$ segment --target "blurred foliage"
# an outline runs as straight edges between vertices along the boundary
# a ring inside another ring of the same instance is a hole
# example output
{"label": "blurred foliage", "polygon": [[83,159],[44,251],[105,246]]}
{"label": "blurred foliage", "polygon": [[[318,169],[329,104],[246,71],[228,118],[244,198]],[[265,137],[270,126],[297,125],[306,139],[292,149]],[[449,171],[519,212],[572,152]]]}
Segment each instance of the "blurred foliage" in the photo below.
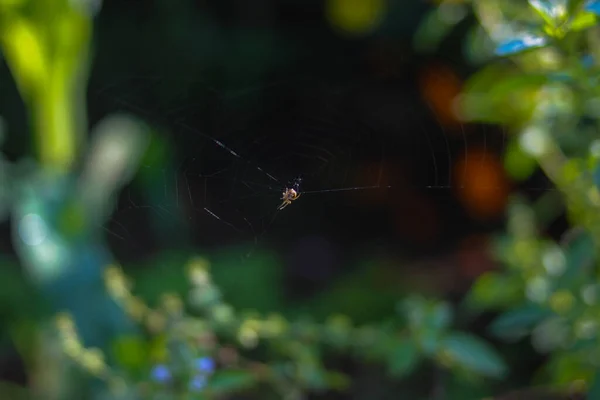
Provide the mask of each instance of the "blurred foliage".
{"label": "blurred foliage", "polygon": [[[540,167],[561,194],[547,192],[534,201],[517,195],[509,206],[506,232],[496,238],[494,253],[504,268],[478,277],[461,307],[425,296],[409,294],[398,301],[396,293],[385,293],[368,303],[353,301],[370,281],[359,272],[358,284],[328,293],[329,305],[319,308],[285,304],[282,293],[279,262],[273,254],[261,253],[241,265],[239,248],[206,258],[179,252],[158,255],[144,271],[127,278],[102,239],[101,226],[112,212],[116,196],[148,156],[169,159],[167,146],[146,148],[153,129],[128,116],[109,116],[97,126],[93,141],[84,147],[79,137],[86,112],[76,106],[77,93],[84,91],[93,13],[97,12],[94,2],[51,0],[0,0],[1,48],[31,116],[40,159],[11,166],[0,158],[0,215],[13,221],[13,241],[20,260],[2,260],[0,312],[10,325],[11,340],[24,358],[29,375],[29,390],[11,387],[7,382],[1,391],[23,397],[41,395],[48,399],[202,399],[229,398],[240,391],[257,398],[299,399],[310,393],[352,390],[357,382],[329,362],[340,357],[353,358],[366,365],[384,365],[387,378],[405,381],[426,369],[441,374],[446,396],[463,399],[480,398],[497,392],[492,380],[507,378],[513,367],[486,338],[461,330],[460,318],[487,310],[500,313],[488,327],[489,334],[512,344],[527,336],[536,350],[549,358],[532,384],[576,392],[587,390],[591,399],[599,397],[600,299],[596,251],[600,242],[600,151],[597,76],[600,53],[599,32],[600,1],[564,0],[497,0],[441,1],[414,37],[417,49],[432,52],[450,31],[473,11],[479,21],[467,43],[467,57],[481,68],[470,80],[455,104],[460,119],[506,126],[512,133],[504,164],[513,178],[524,182]],[[332,24],[346,34],[359,35],[369,31],[384,17],[386,4],[382,1],[328,1],[327,14]],[[544,229],[566,209],[571,226],[559,241],[551,239]],[[380,311],[397,303],[394,316]],[[331,314],[332,303],[345,312]],[[146,170],[140,178],[149,180],[153,171]],[[439,396],[436,379],[431,397]],[[29,301],[39,295],[43,302]]]}

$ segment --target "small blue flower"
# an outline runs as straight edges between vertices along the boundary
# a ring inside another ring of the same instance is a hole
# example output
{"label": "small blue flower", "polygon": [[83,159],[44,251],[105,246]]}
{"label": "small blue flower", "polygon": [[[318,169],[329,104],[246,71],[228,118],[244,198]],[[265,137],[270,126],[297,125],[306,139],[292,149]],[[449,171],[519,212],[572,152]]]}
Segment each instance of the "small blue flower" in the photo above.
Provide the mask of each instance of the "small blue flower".
{"label": "small blue flower", "polygon": [[170,380],[171,376],[171,374],[167,366],[161,364],[154,367],[151,372],[152,379],[159,382],[164,382]]}
{"label": "small blue flower", "polygon": [[215,363],[213,359],[209,357],[203,357],[195,360],[195,366],[197,370],[207,373],[211,373],[214,371],[215,367]]}
{"label": "small blue flower", "polygon": [[585,68],[589,68],[593,67],[594,63],[594,59],[592,55],[588,54],[584,56],[583,56],[581,61],[584,67]]}
{"label": "small blue flower", "polygon": [[197,392],[202,390],[206,385],[207,381],[205,377],[201,375],[197,375],[190,381],[189,386],[190,390],[194,392]]}

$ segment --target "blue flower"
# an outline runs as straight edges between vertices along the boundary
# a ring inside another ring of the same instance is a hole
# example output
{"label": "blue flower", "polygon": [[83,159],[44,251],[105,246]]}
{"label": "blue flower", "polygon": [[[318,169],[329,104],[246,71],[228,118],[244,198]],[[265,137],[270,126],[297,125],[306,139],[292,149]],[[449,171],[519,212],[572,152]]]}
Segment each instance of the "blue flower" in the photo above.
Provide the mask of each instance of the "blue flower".
{"label": "blue flower", "polygon": [[205,377],[201,375],[197,375],[190,381],[189,385],[189,389],[194,392],[197,392],[202,390],[206,385],[207,381]]}
{"label": "blue flower", "polygon": [[171,374],[167,366],[161,364],[154,367],[151,372],[152,379],[159,382],[164,382],[170,380],[171,376]]}
{"label": "blue flower", "polygon": [[203,357],[195,360],[195,366],[197,370],[207,373],[211,373],[214,371],[215,367],[215,363],[213,359],[209,357]]}

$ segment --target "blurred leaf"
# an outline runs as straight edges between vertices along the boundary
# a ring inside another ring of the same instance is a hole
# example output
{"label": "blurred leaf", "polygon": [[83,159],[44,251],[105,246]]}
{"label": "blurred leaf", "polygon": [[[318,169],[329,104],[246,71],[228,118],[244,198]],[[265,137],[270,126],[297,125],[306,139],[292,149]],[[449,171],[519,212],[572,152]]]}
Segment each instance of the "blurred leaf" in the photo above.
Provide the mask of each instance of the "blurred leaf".
{"label": "blurred leaf", "polygon": [[348,388],[351,382],[350,378],[344,374],[334,371],[327,371],[325,375],[325,379],[328,387],[334,390],[344,390]]}
{"label": "blurred leaf", "polygon": [[596,187],[600,189],[600,163],[597,163],[593,170],[593,180]]}
{"label": "blurred leaf", "polygon": [[507,368],[504,362],[494,348],[476,336],[464,333],[454,333],[442,340],[441,347],[456,363],[472,371],[485,375],[495,377],[502,377],[506,372]]}
{"label": "blurred leaf", "polygon": [[583,271],[592,267],[594,262],[596,251],[592,235],[583,230],[577,230],[576,232],[570,231],[571,237],[564,247],[567,261],[567,266],[562,278],[565,280],[572,279],[578,277]]}
{"label": "blurred leaf", "polygon": [[2,395],[2,399],[11,400],[21,400],[32,399],[33,397],[28,389],[26,388],[7,381],[0,381],[0,392]]}
{"label": "blurred leaf", "polygon": [[547,38],[542,36],[536,35],[527,35],[520,38],[515,38],[504,42],[498,45],[495,51],[496,55],[501,56],[505,56],[512,55],[537,48],[544,47],[548,42]]}
{"label": "blurred leaf", "polygon": [[149,345],[148,356],[149,360],[156,364],[162,363],[166,361],[168,357],[168,353],[167,346],[168,342],[165,334],[161,334],[154,337]]}
{"label": "blurred leaf", "polygon": [[17,265],[16,261],[5,257],[0,257],[0,312],[4,318],[9,318],[38,317],[44,313],[47,309],[38,292],[35,291],[35,287],[28,281],[21,268]]}
{"label": "blurred leaf", "polygon": [[438,331],[430,329],[422,329],[416,333],[418,340],[419,345],[421,349],[426,356],[431,356],[436,353],[439,348],[440,344],[440,335]]}
{"label": "blurred leaf", "polygon": [[563,318],[553,317],[544,320],[534,328],[531,334],[531,342],[535,350],[540,353],[548,353],[557,349],[565,345],[571,330],[570,328]]}
{"label": "blurred leaf", "polygon": [[530,5],[544,20],[548,25],[553,25],[562,17],[561,13],[562,9],[562,2],[555,0],[528,0]]}
{"label": "blurred leaf", "polygon": [[427,52],[435,51],[441,41],[450,33],[451,29],[464,20],[468,14],[466,6],[462,4],[446,4],[432,10],[421,22],[414,36],[414,44],[416,49],[420,51]]}
{"label": "blurred leaf", "polygon": [[537,94],[540,89],[549,79],[542,73],[525,73],[517,71],[511,67],[504,64],[493,64],[482,69],[469,79],[460,98],[461,116],[468,121],[506,124],[517,125],[529,120],[537,103]]}
{"label": "blurred leaf", "polygon": [[479,26],[474,26],[469,32],[465,42],[465,46],[463,52],[466,59],[473,63],[482,63],[491,59],[494,55],[494,43],[489,36],[483,27]]}
{"label": "blurred leaf", "polygon": [[578,31],[582,30],[587,29],[597,24],[597,17],[595,13],[589,12],[579,12],[573,19],[570,25],[570,29],[574,31]]}
{"label": "blurred leaf", "polygon": [[34,321],[22,320],[9,328],[14,345],[18,352],[26,367],[29,371],[33,370],[39,356],[39,342],[37,326]]}
{"label": "blurred leaf", "polygon": [[[548,366],[551,372],[551,378],[554,383],[558,385],[569,385],[578,380],[583,380],[587,382],[591,382],[595,374],[595,370],[585,358],[587,357],[574,353],[557,352],[553,354]],[[598,398],[588,395],[588,399],[593,399]]]}
{"label": "blurred leaf", "polygon": [[229,393],[249,388],[255,383],[255,379],[251,372],[241,370],[228,370],[224,371],[217,371],[210,379],[207,388],[211,393],[216,394]]}
{"label": "blurred leaf", "polygon": [[402,338],[395,343],[389,354],[389,357],[387,363],[389,372],[396,378],[400,378],[410,374],[418,364],[420,360],[420,356],[419,351],[415,343],[409,338]]}
{"label": "blurred leaf", "polygon": [[428,325],[432,328],[437,331],[443,331],[451,324],[453,316],[453,311],[451,306],[446,302],[433,303],[428,314]]}
{"label": "blurred leaf", "polygon": [[45,81],[49,72],[46,50],[43,45],[43,41],[40,37],[38,30],[32,23],[15,15],[6,26],[4,26],[0,36],[0,40],[3,48],[3,52],[19,87],[19,90],[26,101],[30,100],[34,90]]}
{"label": "blurred leaf", "polygon": [[504,274],[491,271],[493,272],[487,272],[480,276],[475,282],[467,296],[466,303],[469,308],[473,310],[500,308],[510,305],[521,298],[523,290],[520,276]]}
{"label": "blurred leaf", "polygon": [[502,314],[493,321],[489,327],[490,332],[494,335],[506,339],[514,339],[519,338],[525,335],[536,325],[553,314],[552,312],[535,305],[529,305],[521,308],[508,311]]}
{"label": "blurred leaf", "polygon": [[600,399],[600,371],[596,371],[590,384],[587,393],[587,398],[590,399]]}
{"label": "blurred leaf", "polygon": [[511,140],[506,150],[504,158],[504,166],[510,177],[518,181],[523,181],[529,178],[536,170],[538,165],[536,159],[524,152],[518,140]]}
{"label": "blurred leaf", "polygon": [[593,13],[597,15],[600,15],[600,0],[589,0],[586,4],[584,8],[585,10]]}
{"label": "blurred leaf", "polygon": [[149,347],[142,337],[134,336],[122,336],[117,338],[116,338],[112,344],[112,352],[119,365],[132,372],[136,372],[142,369],[147,363],[149,359]]}
{"label": "blurred leaf", "polygon": [[397,308],[399,313],[406,318],[407,318],[408,322],[412,329],[418,329],[425,323],[427,312],[425,299],[419,296],[415,295],[411,295],[399,303]]}
{"label": "blurred leaf", "polygon": [[569,0],[568,3],[567,7],[567,11],[569,15],[575,15],[576,12],[582,10],[583,8],[584,3],[589,0]]}

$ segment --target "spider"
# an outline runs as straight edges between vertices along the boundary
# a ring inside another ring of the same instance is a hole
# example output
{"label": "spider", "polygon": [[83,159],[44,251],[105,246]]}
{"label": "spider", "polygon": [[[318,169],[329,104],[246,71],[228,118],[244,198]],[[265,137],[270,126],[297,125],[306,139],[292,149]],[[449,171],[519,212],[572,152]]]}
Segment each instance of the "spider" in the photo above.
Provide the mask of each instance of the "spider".
{"label": "spider", "polygon": [[282,198],[283,202],[279,205],[278,210],[282,210],[289,205],[295,200],[299,198],[301,194],[299,188],[301,182],[301,178],[297,178],[292,186],[288,188],[286,188],[282,194]]}

